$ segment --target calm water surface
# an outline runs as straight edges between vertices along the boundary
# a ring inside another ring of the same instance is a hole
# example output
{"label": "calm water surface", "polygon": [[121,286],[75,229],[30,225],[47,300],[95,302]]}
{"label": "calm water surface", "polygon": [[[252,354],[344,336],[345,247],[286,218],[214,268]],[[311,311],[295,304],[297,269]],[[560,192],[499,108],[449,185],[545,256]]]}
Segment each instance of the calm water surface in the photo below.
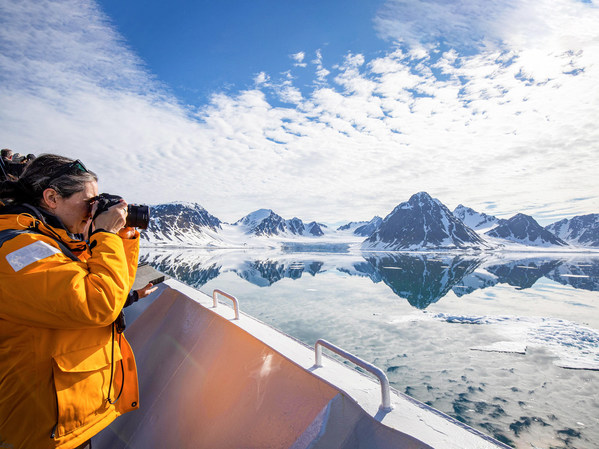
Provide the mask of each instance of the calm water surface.
{"label": "calm water surface", "polygon": [[315,253],[263,251],[258,252],[188,250],[166,250],[143,248],[141,260],[193,287],[210,294],[217,287],[238,297],[243,311],[310,345],[320,338],[324,338],[385,370],[394,387],[516,448],[599,448],[599,259],[588,256],[545,257],[526,254],[479,257],[447,254]]}

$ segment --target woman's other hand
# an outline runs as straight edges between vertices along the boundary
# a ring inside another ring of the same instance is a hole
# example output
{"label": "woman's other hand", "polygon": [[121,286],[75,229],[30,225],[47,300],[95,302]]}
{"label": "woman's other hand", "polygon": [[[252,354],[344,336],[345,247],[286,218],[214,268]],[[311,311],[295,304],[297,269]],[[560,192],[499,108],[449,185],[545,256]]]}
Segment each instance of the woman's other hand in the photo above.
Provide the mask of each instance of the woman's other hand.
{"label": "woman's other hand", "polygon": [[157,290],[158,287],[153,285],[152,283],[149,283],[145,286],[137,290],[138,298],[140,299],[145,297]]}

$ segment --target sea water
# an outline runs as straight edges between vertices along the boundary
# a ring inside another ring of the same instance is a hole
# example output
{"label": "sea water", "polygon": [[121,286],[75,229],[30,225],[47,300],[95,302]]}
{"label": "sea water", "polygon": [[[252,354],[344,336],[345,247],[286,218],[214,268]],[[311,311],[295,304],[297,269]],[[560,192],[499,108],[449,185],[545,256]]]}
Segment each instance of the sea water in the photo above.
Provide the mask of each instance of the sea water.
{"label": "sea water", "polygon": [[320,252],[169,250],[144,248],[140,260],[210,295],[216,287],[238,297],[242,311],[310,345],[323,338],[378,366],[385,371],[393,387],[516,448],[597,448],[599,439],[599,259],[585,254],[564,256],[527,254],[473,255],[441,253],[328,253]]}

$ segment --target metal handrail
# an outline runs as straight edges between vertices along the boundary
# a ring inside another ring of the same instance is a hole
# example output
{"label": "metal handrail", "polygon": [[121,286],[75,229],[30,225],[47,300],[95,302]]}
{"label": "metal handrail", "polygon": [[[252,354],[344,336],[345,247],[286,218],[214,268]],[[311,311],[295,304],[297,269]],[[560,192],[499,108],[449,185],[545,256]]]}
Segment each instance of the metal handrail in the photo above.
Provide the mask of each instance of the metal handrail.
{"label": "metal handrail", "polygon": [[232,300],[234,306],[235,318],[233,319],[238,320],[239,318],[239,303],[237,299],[233,296],[221,290],[217,289],[216,288],[213,292],[213,307],[216,308],[218,304],[217,296],[220,295],[229,299]]}
{"label": "metal handrail", "polygon": [[322,367],[322,348],[323,346],[342,357],[348,360],[375,375],[380,381],[382,400],[380,407],[381,411],[388,412],[393,409],[390,398],[390,388],[388,379],[384,372],[379,368],[372,364],[363,360],[323,339],[319,339],[315,344],[315,367]]}

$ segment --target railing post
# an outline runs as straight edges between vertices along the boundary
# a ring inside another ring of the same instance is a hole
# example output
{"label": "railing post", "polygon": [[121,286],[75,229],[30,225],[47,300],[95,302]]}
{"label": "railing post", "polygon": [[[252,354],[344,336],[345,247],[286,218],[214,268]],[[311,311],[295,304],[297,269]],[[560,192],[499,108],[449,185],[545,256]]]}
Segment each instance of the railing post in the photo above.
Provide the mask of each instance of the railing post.
{"label": "railing post", "polygon": [[315,345],[315,367],[322,367],[322,348],[323,346],[342,357],[348,360],[375,375],[380,381],[382,401],[381,402],[380,409],[385,412],[391,411],[393,407],[392,408],[390,397],[390,388],[388,378],[382,370],[374,365],[369,363],[323,339],[319,339]]}
{"label": "railing post", "polygon": [[217,289],[216,288],[213,292],[213,307],[216,308],[218,304],[218,300],[217,299],[218,295],[220,295],[229,299],[233,302],[234,308],[235,318],[233,319],[238,320],[239,318],[239,303],[237,299],[233,296],[221,290]]}

